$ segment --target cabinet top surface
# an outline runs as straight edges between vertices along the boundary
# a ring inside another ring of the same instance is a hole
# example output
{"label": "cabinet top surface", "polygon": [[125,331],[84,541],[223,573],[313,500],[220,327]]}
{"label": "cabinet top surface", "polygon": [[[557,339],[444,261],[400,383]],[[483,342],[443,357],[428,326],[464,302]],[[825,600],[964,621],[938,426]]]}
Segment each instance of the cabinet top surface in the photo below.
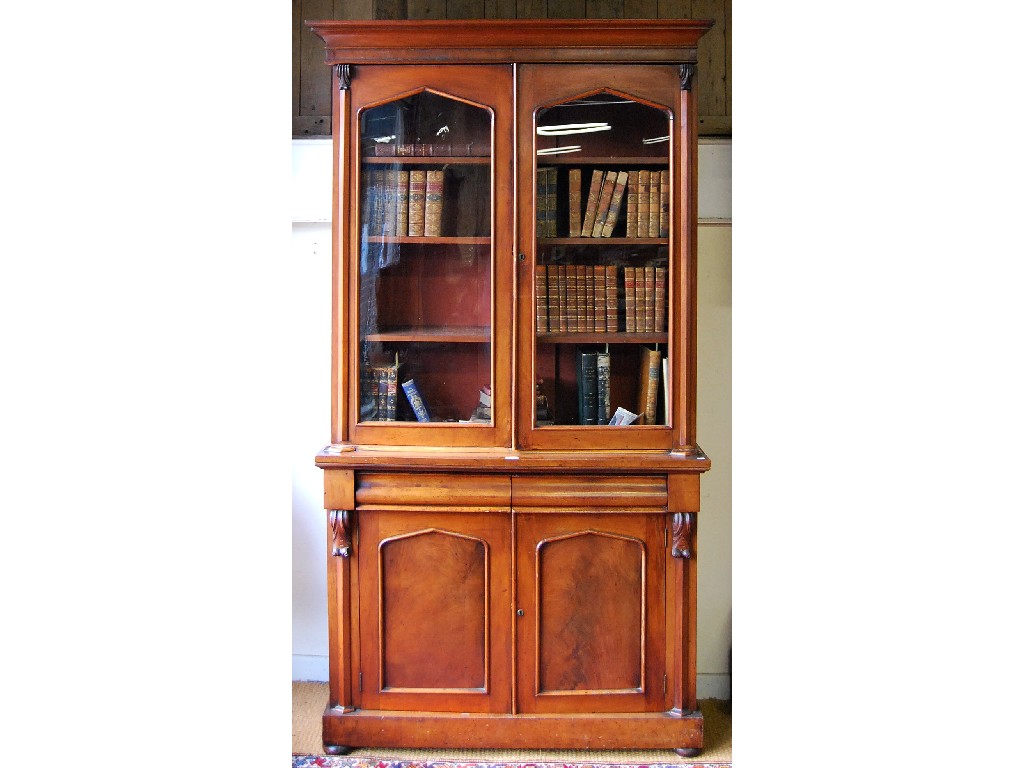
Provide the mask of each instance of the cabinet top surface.
{"label": "cabinet top surface", "polygon": [[612,61],[617,60],[641,62],[695,61],[697,40],[713,25],[713,21],[664,19],[623,20],[619,19],[527,19],[505,20],[487,20],[310,21],[305,22],[326,44],[326,63],[351,63],[387,60],[410,63],[431,61],[438,62]]}

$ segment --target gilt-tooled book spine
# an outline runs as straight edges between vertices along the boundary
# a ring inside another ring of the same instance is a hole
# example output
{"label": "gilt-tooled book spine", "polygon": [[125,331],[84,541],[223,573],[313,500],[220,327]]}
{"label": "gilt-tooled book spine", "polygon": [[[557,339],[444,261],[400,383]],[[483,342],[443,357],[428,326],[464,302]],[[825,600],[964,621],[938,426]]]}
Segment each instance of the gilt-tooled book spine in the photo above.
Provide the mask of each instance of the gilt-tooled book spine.
{"label": "gilt-tooled book spine", "polygon": [[587,206],[582,226],[581,233],[581,237],[591,237],[593,233],[599,201],[600,201],[601,189],[603,184],[604,172],[599,170],[594,170],[592,176],[590,186],[588,193]]}
{"label": "gilt-tooled book spine", "polygon": [[409,190],[410,176],[409,171],[399,171],[397,181],[396,208],[396,235],[402,237],[408,235],[409,203]]}
{"label": "gilt-tooled book spine", "polygon": [[642,333],[646,331],[646,327],[644,322],[646,302],[646,286],[643,267],[636,267],[634,288],[635,292],[634,313],[634,318],[635,332]]}
{"label": "gilt-tooled book spine", "polygon": [[615,332],[619,331],[618,316],[618,266],[608,266],[606,270],[606,310],[607,332]]}
{"label": "gilt-tooled book spine", "polygon": [[393,237],[396,233],[397,207],[398,177],[398,171],[394,170],[387,170],[385,178],[384,195],[384,212],[383,229],[382,234],[386,237]]}
{"label": "gilt-tooled book spine", "polygon": [[579,421],[580,425],[597,425],[598,421],[597,388],[597,352],[577,350],[577,378]]}
{"label": "gilt-tooled book spine", "polygon": [[547,266],[547,274],[548,326],[549,332],[559,333],[562,315],[561,298],[559,288],[558,266],[554,265]]}
{"label": "gilt-tooled book spine", "polygon": [[578,286],[576,269],[575,265],[566,265],[566,292],[567,302],[566,309],[568,320],[568,332],[576,332],[579,330],[578,325],[578,319],[579,315],[578,306]]}
{"label": "gilt-tooled book spine", "polygon": [[567,283],[568,285],[567,269],[566,265],[558,265],[557,270],[557,287],[559,299],[559,324],[558,328],[559,332],[568,332],[569,328],[568,292]]}
{"label": "gilt-tooled book spine", "polygon": [[535,269],[536,297],[536,333],[546,333],[548,330],[549,316],[548,299],[548,286],[547,267],[544,265],[537,265]]}
{"label": "gilt-tooled book spine", "polygon": [[647,237],[657,238],[659,234],[660,220],[660,185],[661,171],[652,171],[649,184],[649,201],[648,208],[649,216],[647,228]]}
{"label": "gilt-tooled book spine", "polygon": [[386,367],[386,421],[394,421],[397,419],[397,412],[398,366],[395,365]]}
{"label": "gilt-tooled book spine", "polygon": [[641,347],[641,364],[639,373],[638,390],[637,413],[642,415],[644,424],[656,424],[659,383],[661,371],[661,351]]}
{"label": "gilt-tooled book spine", "polygon": [[644,317],[644,328],[645,332],[655,332],[655,327],[656,289],[655,270],[654,266],[646,266],[644,269],[644,288],[645,294]]}
{"label": "gilt-tooled book spine", "polygon": [[410,379],[402,383],[402,387],[418,422],[430,422],[430,415],[421,395],[415,383],[414,379]]}
{"label": "gilt-tooled book spine", "polygon": [[384,232],[385,202],[386,170],[375,167],[370,173],[371,197],[370,224],[370,236],[382,236]]}
{"label": "gilt-tooled book spine", "polygon": [[607,217],[602,232],[602,237],[611,237],[619,218],[623,199],[625,192],[628,175],[626,171],[622,171],[617,174],[614,188],[612,194]]}
{"label": "gilt-tooled book spine", "polygon": [[580,237],[582,229],[581,210],[582,195],[581,186],[581,180],[582,172],[580,168],[569,169],[569,190],[568,194],[569,216],[569,237]]}
{"label": "gilt-tooled book spine", "polygon": [[638,208],[637,237],[643,238],[648,236],[648,229],[650,202],[650,188],[651,174],[650,170],[640,170],[638,173]]}
{"label": "gilt-tooled book spine", "polygon": [[588,265],[583,268],[585,273],[586,295],[586,330],[589,332],[594,332],[596,327],[596,297],[595,274],[594,267]]}
{"label": "gilt-tooled book spine", "polygon": [[597,410],[598,424],[607,425],[611,419],[610,396],[610,354],[605,352],[598,352],[596,359],[597,401]]}
{"label": "gilt-tooled book spine", "polygon": [[636,331],[636,325],[635,321],[636,315],[635,309],[636,303],[635,282],[635,267],[629,266],[624,266],[624,295],[625,317],[625,332],[632,333]]}
{"label": "gilt-tooled book spine", "polygon": [[422,237],[425,231],[425,206],[426,170],[411,170],[409,174],[409,201],[408,222],[409,236]]}
{"label": "gilt-tooled book spine", "polygon": [[669,210],[670,206],[669,195],[669,175],[668,171],[661,172],[660,193],[660,218],[659,237],[663,238],[667,238],[669,234]]}
{"label": "gilt-tooled book spine", "polygon": [[428,170],[426,174],[425,205],[425,214],[424,235],[430,237],[437,237],[441,235],[441,221],[443,209],[444,191],[444,170]]}
{"label": "gilt-tooled book spine", "polygon": [[585,266],[581,265],[576,265],[577,292],[577,332],[587,332],[587,293],[586,270]]}
{"label": "gilt-tooled book spine", "polygon": [[603,184],[596,214],[592,236],[595,237],[602,237],[605,223],[607,219],[616,183],[617,174],[610,170],[605,177]]}
{"label": "gilt-tooled book spine", "polygon": [[611,267],[599,266],[594,267],[594,295],[595,317],[595,326],[594,330],[597,332],[607,332],[607,306],[606,283],[606,271]]}
{"label": "gilt-tooled book spine", "polygon": [[667,332],[667,267],[657,267],[655,270],[655,326],[654,330],[658,332]]}
{"label": "gilt-tooled book spine", "polygon": [[626,237],[631,238],[637,238],[637,232],[639,171],[628,171],[627,181],[626,210]]}
{"label": "gilt-tooled book spine", "polygon": [[557,167],[551,167],[547,169],[546,200],[545,208],[546,220],[546,237],[557,237],[557,214],[558,210],[557,179]]}
{"label": "gilt-tooled book spine", "polygon": [[543,238],[548,236],[547,221],[547,207],[549,199],[547,192],[548,175],[546,168],[537,168],[536,177],[535,214],[536,237]]}

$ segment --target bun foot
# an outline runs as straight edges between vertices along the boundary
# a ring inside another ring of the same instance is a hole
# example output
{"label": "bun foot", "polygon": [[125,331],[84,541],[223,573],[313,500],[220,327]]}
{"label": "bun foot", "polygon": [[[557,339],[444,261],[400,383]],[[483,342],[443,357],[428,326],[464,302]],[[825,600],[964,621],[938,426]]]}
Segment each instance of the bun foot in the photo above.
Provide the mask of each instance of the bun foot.
{"label": "bun foot", "polygon": [[699,748],[678,748],[673,751],[678,755],[685,758],[689,758],[698,756],[702,750]]}
{"label": "bun foot", "polygon": [[325,753],[329,755],[345,755],[352,751],[352,747],[340,745],[326,744],[325,742],[324,747]]}

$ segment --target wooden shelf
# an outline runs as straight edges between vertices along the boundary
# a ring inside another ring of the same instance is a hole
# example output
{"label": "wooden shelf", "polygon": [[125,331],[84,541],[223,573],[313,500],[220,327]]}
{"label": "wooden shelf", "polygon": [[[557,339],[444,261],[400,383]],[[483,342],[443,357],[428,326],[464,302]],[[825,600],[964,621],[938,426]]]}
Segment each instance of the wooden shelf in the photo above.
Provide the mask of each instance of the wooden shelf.
{"label": "wooden shelf", "polygon": [[538,244],[542,246],[547,245],[669,245],[668,238],[589,237],[556,237],[554,238],[538,238]]}
{"label": "wooden shelf", "polygon": [[474,326],[456,327],[449,326],[445,327],[415,327],[391,329],[366,335],[362,337],[364,341],[399,342],[465,343],[489,343],[491,339],[491,329],[486,326]]}
{"label": "wooden shelf", "polygon": [[548,332],[536,334],[537,343],[576,343],[581,344],[600,343],[629,344],[668,343],[668,332],[643,333],[613,332]]}
{"label": "wooden shelf", "polygon": [[490,245],[491,237],[481,237],[413,236],[370,236],[365,239],[371,243],[390,243],[424,245]]}
{"label": "wooden shelf", "polygon": [[378,164],[389,165],[489,165],[491,161],[491,156],[404,156],[367,156],[362,158],[363,163],[374,165]]}
{"label": "wooden shelf", "polygon": [[571,154],[563,155],[540,156],[536,158],[538,166],[557,165],[580,166],[609,166],[632,165],[652,165],[669,166],[669,156],[655,157],[589,157]]}

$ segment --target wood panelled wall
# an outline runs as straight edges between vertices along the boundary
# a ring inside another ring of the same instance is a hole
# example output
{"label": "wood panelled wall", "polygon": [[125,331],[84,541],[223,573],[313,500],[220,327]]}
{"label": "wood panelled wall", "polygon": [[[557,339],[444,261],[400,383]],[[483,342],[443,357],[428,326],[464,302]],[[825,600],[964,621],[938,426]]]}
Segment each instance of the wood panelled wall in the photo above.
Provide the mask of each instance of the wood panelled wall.
{"label": "wood panelled wall", "polygon": [[690,18],[715,20],[715,25],[701,40],[698,50],[698,107],[701,135],[712,136],[731,135],[731,0],[293,0],[293,135],[297,137],[327,136],[331,134],[330,68],[325,65],[323,43],[304,26],[304,20],[337,19],[446,19],[499,18]]}

